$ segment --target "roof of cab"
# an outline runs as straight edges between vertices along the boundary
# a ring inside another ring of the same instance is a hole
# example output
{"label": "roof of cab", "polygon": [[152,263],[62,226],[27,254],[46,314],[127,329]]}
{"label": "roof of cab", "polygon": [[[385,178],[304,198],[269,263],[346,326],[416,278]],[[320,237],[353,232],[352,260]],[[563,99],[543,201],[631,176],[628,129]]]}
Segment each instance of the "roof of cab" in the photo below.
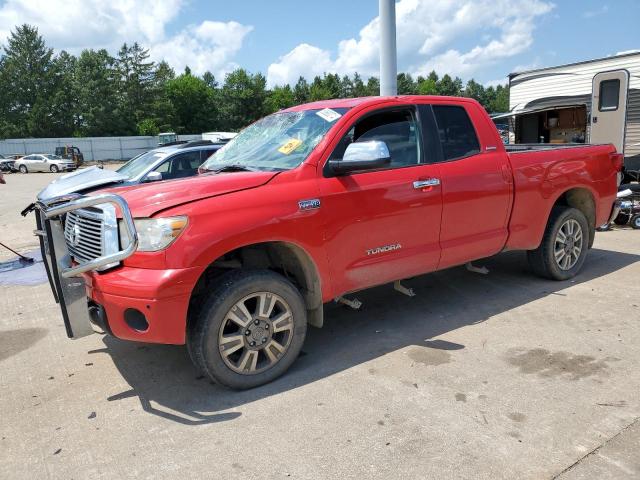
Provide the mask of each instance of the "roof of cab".
{"label": "roof of cab", "polygon": [[454,97],[427,95],[401,95],[397,96],[374,96],[351,98],[324,100],[298,105],[282,111],[299,111],[329,108],[351,108],[359,106],[373,105],[383,103],[421,103],[431,101],[439,101],[448,100],[458,102],[476,102],[473,99],[464,97]]}

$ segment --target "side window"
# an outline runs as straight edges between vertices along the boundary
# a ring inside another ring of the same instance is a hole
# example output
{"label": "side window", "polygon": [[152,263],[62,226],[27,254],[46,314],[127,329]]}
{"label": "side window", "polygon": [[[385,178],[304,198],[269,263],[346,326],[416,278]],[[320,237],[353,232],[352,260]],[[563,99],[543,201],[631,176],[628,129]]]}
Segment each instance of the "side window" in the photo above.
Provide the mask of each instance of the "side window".
{"label": "side window", "polygon": [[156,168],[153,170],[155,171],[163,174],[163,179],[168,172],[169,172],[169,168],[171,163],[171,160],[167,160],[161,164]]}
{"label": "side window", "polygon": [[419,163],[420,154],[417,125],[415,118],[412,111],[406,110],[380,112],[366,117],[354,125],[341,140],[332,153],[330,160],[341,160],[349,144],[374,140],[386,142],[391,158],[391,168],[411,165]]}
{"label": "side window", "polygon": [[197,174],[197,167],[201,164],[200,155],[200,151],[194,151],[179,154],[174,156],[159,166],[155,171],[162,173],[163,180],[182,178],[193,176]]}
{"label": "side window", "polygon": [[219,149],[207,149],[201,151],[201,163],[203,163],[217,151]]}
{"label": "side window", "polygon": [[439,136],[443,152],[443,161],[454,160],[480,153],[479,143],[473,126],[465,109],[459,106],[454,106],[434,105],[433,108]]}
{"label": "side window", "polygon": [[599,92],[599,104],[598,111],[614,111],[618,109],[619,103],[620,80],[618,79],[601,81]]}

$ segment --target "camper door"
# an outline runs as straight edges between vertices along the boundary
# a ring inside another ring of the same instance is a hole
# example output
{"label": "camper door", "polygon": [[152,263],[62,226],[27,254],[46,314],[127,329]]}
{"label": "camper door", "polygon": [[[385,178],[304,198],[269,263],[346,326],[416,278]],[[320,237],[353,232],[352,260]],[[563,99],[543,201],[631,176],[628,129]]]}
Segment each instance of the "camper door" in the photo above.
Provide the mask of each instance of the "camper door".
{"label": "camper door", "polygon": [[624,153],[628,83],[629,85],[629,72],[625,69],[616,71],[604,72],[596,74],[593,80],[590,138],[590,143],[596,144],[613,143],[619,153]]}

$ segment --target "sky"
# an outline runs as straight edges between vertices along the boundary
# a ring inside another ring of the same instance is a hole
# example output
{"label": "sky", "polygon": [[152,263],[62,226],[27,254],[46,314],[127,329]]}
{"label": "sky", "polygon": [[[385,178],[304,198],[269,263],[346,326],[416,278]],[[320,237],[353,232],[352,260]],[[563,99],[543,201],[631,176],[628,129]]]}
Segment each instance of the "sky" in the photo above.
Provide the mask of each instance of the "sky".
{"label": "sky", "polygon": [[[364,78],[378,74],[378,0],[325,0],[319,1],[261,0],[6,0],[0,2],[0,44],[4,45],[11,30],[17,25],[25,23],[37,26],[49,46],[76,54],[86,48],[105,48],[114,54],[122,43],[136,41],[149,49],[152,60],[165,60],[179,73],[187,65],[198,75],[210,70],[218,79],[238,67],[265,74],[269,86],[295,83],[300,75],[310,79],[322,73],[352,74],[358,71]],[[415,75],[426,75],[432,70],[459,76],[466,81],[472,78],[486,85],[503,83],[510,72],[562,64],[603,57],[640,48],[640,1],[632,0],[398,0],[396,5],[398,58],[398,70]]]}

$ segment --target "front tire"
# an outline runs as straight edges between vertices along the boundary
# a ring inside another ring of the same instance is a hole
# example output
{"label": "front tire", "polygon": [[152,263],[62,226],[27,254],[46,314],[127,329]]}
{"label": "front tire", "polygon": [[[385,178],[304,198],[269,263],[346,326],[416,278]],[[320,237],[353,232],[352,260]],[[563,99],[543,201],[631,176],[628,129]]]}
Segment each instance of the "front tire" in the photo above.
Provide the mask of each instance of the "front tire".
{"label": "front tire", "polygon": [[57,173],[59,172],[59,168],[55,165],[51,165],[50,170],[53,173]]}
{"label": "front tire", "polygon": [[24,165],[20,165],[19,168],[20,173],[25,174],[29,173],[28,172],[28,170],[26,166]]}
{"label": "front tire", "polygon": [[566,280],[574,277],[581,269],[587,254],[589,243],[589,227],[587,219],[581,211],[574,208],[562,206],[557,206],[552,209],[542,241],[538,248],[527,252],[528,259],[530,267],[537,275],[554,280]]}
{"label": "front tire", "polygon": [[629,222],[633,229],[640,229],[640,214],[636,214],[631,218],[630,222]]}
{"label": "front tire", "polygon": [[209,295],[195,323],[189,327],[187,334],[188,350],[197,368],[205,373],[215,382],[234,389],[248,389],[270,382],[284,373],[297,358],[305,339],[307,322],[305,304],[299,291],[289,280],[274,272],[267,270],[235,270],[218,279],[219,284]]}

